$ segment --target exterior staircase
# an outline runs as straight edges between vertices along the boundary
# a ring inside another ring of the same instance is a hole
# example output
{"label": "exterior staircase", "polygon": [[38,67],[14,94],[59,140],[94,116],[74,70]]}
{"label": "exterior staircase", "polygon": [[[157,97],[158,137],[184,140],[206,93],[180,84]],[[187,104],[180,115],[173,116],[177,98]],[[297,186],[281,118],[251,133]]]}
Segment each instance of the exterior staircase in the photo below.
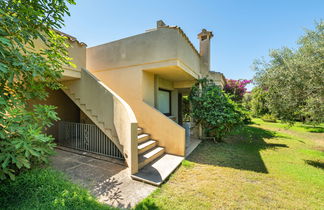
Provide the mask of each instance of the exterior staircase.
{"label": "exterior staircase", "polygon": [[139,172],[130,176],[133,177],[131,178],[141,181],[154,185],[158,186],[163,183],[163,182],[181,163],[184,158],[183,157],[165,153],[165,148],[158,145],[158,141],[151,139],[150,134],[144,133],[143,128],[137,128],[138,140],[138,166]]}
{"label": "exterior staircase", "polygon": [[[117,147],[124,156],[131,173],[131,178],[149,183],[153,185],[160,185],[181,163],[185,157],[166,153],[166,149],[160,145],[156,139],[152,139],[150,134],[146,133],[143,128],[138,127],[137,121],[135,115],[128,104],[121,98],[93,75],[83,68],[81,74],[81,79],[62,82],[67,87],[63,90],[72,100],[99,128]],[[149,109],[159,116],[160,112],[154,112],[154,109]],[[172,136],[177,140],[178,136]]]}
{"label": "exterior staircase", "polygon": [[66,86],[63,90],[68,97],[79,107],[81,111],[85,113],[96,126],[111,140],[123,155],[127,164],[130,169],[131,173],[136,173],[138,169],[137,142],[137,121],[135,115],[127,103],[114,92],[88,71],[82,68],[81,74],[81,78],[76,80],[70,80],[61,82]]}
{"label": "exterior staircase", "polygon": [[[99,129],[105,133],[114,143],[118,148],[121,152],[122,150],[122,145],[118,142],[118,137],[115,130],[111,127],[110,123],[106,123],[108,122],[99,116],[101,115],[95,111],[97,110],[93,108],[90,104],[83,100],[81,98],[77,91],[73,90],[73,88],[71,88],[71,81],[63,90],[68,97],[78,106],[83,113],[85,113],[90,120],[95,123],[95,125],[99,127]],[[77,81],[72,81],[75,82]]]}
{"label": "exterior staircase", "polygon": [[153,161],[164,154],[166,152],[165,151],[164,147],[162,147],[158,146],[158,142],[157,141],[150,138],[150,134],[148,134],[144,133],[142,128],[138,128],[137,130],[138,136],[138,159],[139,169],[143,168],[144,166]]}

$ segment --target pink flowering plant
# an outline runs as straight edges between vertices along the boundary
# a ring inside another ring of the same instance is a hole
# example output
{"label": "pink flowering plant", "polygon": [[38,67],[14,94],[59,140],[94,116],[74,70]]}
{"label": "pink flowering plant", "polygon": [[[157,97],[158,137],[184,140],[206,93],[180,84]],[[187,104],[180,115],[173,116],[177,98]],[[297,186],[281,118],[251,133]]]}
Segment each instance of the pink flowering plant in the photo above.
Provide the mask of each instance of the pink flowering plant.
{"label": "pink flowering plant", "polygon": [[224,91],[230,95],[231,95],[231,99],[237,102],[242,102],[243,97],[247,90],[246,86],[252,82],[252,80],[237,80],[227,79],[226,82],[226,84],[224,88]]}

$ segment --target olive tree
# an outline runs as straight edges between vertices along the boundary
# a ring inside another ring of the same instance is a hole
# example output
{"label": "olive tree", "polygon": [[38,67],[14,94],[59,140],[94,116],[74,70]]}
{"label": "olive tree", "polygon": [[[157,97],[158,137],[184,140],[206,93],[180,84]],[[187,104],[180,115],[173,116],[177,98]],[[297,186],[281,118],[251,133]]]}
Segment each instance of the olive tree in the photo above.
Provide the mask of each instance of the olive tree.
{"label": "olive tree", "polygon": [[303,36],[298,40],[298,49],[292,49],[285,47],[281,49],[271,51],[270,56],[270,61],[256,61],[255,68],[257,72],[255,78],[257,86],[267,91],[266,104],[270,112],[280,119],[287,122],[292,123],[296,120],[302,120],[313,124],[317,124],[324,121],[324,61],[324,21],[317,23],[314,30],[307,30]]}

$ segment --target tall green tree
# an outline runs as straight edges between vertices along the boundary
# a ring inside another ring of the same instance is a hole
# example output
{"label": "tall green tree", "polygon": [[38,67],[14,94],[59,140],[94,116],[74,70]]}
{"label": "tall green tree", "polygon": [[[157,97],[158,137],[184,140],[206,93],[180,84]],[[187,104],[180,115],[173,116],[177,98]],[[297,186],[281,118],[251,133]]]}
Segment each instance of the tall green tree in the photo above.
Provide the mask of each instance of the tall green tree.
{"label": "tall green tree", "polygon": [[292,123],[296,120],[303,120],[313,124],[324,122],[324,46],[324,21],[317,23],[314,30],[307,30],[303,36],[298,41],[298,47],[296,50],[285,47],[281,49],[271,51],[270,56],[270,61],[267,62],[258,60],[255,64],[257,73],[254,79],[259,87],[267,91],[267,99],[266,103],[271,113],[281,120]]}
{"label": "tall green tree", "polygon": [[[1,0],[0,3],[0,180],[9,177],[13,179],[18,172],[25,168],[30,168],[34,162],[45,161],[47,156],[53,149],[53,138],[43,133],[46,128],[52,125],[52,121],[59,119],[54,111],[56,107],[45,105],[39,105],[29,106],[30,100],[44,100],[47,96],[47,89],[56,89],[60,88],[59,80],[62,75],[63,66],[71,64],[68,57],[66,38],[54,29],[60,29],[63,25],[63,19],[64,15],[69,15],[67,4],[74,4],[74,0]],[[39,47],[34,46],[37,41]]]}

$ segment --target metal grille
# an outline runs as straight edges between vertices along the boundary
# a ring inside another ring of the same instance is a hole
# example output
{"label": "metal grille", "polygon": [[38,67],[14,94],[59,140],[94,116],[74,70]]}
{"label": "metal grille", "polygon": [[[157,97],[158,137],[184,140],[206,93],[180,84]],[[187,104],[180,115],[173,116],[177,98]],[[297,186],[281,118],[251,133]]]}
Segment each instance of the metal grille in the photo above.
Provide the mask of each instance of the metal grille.
{"label": "metal grille", "polygon": [[59,121],[59,137],[57,143],[59,145],[74,149],[93,153],[119,159],[124,159],[123,155],[115,145],[96,125],[92,124],[88,124],[69,122]]}

